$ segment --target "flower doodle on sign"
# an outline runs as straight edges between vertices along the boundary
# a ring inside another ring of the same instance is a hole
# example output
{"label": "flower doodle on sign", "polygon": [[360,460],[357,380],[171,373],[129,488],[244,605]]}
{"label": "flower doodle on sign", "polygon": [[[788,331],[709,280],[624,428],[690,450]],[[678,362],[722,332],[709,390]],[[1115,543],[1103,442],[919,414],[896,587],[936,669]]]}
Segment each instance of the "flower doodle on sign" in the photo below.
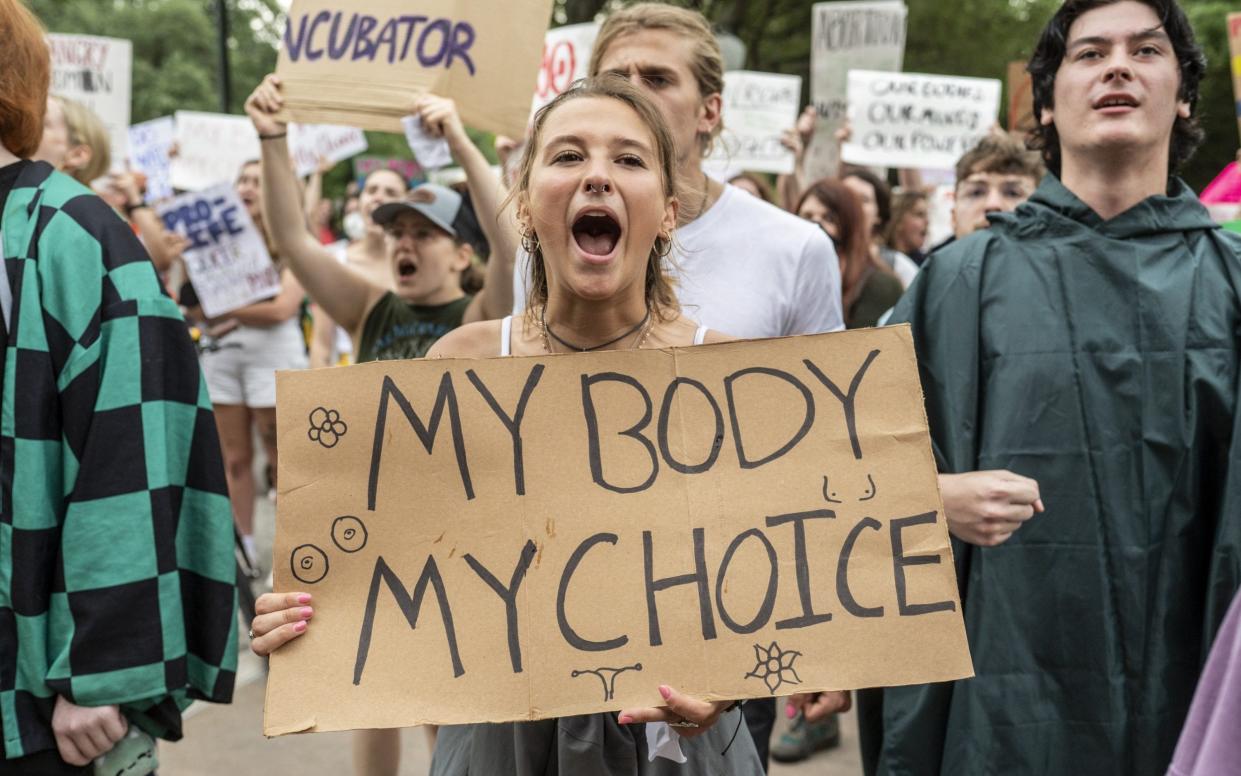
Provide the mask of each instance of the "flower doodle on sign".
{"label": "flower doodle on sign", "polygon": [[774,640],[767,649],[755,643],[756,667],[746,674],[744,678],[757,678],[763,681],[773,695],[783,684],[800,684],[801,680],[793,667],[794,660],[802,654],[794,650],[783,651]]}
{"label": "flower doodle on sign", "polygon": [[320,406],[311,412],[309,416],[310,427],[308,433],[310,440],[317,442],[325,448],[332,448],[347,431],[347,424],[340,419],[339,411],[333,410],[328,410]]}

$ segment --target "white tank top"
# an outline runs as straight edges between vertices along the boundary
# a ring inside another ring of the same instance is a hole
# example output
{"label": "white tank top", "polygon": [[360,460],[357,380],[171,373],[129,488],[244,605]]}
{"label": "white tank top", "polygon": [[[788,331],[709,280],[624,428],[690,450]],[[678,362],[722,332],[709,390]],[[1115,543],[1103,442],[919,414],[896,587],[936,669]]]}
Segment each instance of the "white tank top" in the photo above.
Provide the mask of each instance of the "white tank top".
{"label": "white tank top", "polygon": [[[511,356],[511,336],[513,315],[508,315],[502,321],[500,351],[500,356]],[[694,346],[703,344],[706,335],[708,331],[708,327],[704,326],[699,326],[695,333],[693,342]]]}

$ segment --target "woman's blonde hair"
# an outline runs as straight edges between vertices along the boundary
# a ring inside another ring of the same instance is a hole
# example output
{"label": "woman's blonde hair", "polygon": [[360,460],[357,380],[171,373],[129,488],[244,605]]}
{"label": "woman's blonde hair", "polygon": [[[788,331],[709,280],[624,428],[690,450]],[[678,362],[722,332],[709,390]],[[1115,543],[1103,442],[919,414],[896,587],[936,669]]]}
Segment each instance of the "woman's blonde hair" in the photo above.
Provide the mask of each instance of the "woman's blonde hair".
{"label": "woman's blonde hair", "polygon": [[94,111],[77,101],[60,95],[51,95],[58,102],[64,114],[70,147],[85,145],[91,150],[90,158],[85,166],[68,172],[78,181],[89,186],[91,182],[105,174],[111,166],[110,147],[110,136],[102,121]]}
{"label": "woman's blonde hair", "polygon": [[[543,129],[549,116],[566,103],[581,98],[605,98],[620,101],[632,109],[647,127],[654,139],[658,170],[661,176],[664,196],[676,200],[678,192],[674,141],[658,110],[644,94],[625,80],[614,75],[580,80],[535,114],[529,138],[522,156],[514,188],[510,196],[527,206],[531,174],[541,144]],[[657,237],[650,251],[645,278],[645,302],[653,317],[668,321],[680,311],[667,266],[672,247],[672,236]],[[530,280],[526,309],[529,316],[546,305],[548,297],[548,277],[538,237],[532,226],[527,226],[521,242],[529,256]]]}
{"label": "woman's blonde hair", "polygon": [[[592,51],[588,72],[592,78],[600,75],[601,62],[609,47],[618,37],[646,30],[665,30],[686,38],[692,43],[690,69],[696,81],[700,95],[704,99],[714,94],[721,94],[724,86],[724,63],[719,43],[705,17],[699,12],[658,2],[642,2],[623,8],[609,15],[601,26]],[[703,158],[710,154],[714,140],[723,129],[723,119],[711,131],[698,134],[699,147]]]}

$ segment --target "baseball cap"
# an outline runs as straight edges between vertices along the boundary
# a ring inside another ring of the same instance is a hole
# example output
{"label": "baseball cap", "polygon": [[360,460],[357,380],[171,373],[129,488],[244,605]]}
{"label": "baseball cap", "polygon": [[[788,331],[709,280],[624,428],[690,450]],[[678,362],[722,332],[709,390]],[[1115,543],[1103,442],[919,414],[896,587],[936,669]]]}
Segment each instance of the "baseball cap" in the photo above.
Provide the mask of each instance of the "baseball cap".
{"label": "baseball cap", "polygon": [[373,222],[382,227],[386,227],[402,213],[412,210],[420,214],[454,237],[458,236],[457,222],[462,210],[462,198],[457,192],[437,184],[425,183],[413,189],[404,200],[384,204],[375,210],[372,215]]}

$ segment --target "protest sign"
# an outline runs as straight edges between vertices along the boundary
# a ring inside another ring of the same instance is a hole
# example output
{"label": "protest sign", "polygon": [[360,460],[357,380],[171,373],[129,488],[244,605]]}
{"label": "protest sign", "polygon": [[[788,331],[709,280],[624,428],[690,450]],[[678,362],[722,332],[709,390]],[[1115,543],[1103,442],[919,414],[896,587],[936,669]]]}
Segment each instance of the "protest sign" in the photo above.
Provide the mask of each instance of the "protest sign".
{"label": "protest sign", "polygon": [[796,76],[744,71],[726,72],[722,101],[723,129],[705,166],[714,167],[731,172],[747,171],[791,174],[794,168],[793,154],[781,145],[781,134],[795,125],[800,106],[801,78]]}
{"label": "protest sign", "polygon": [[97,114],[107,128],[111,141],[112,169],[123,169],[127,151],[131,112],[132,44],[127,40],[93,36],[52,33],[48,35],[52,67],[50,89],[52,93],[62,95],[84,104]]}
{"label": "protest sign", "polygon": [[321,160],[325,160],[330,163],[336,163],[365,152],[369,147],[363,131],[353,127],[333,125],[310,125],[290,124],[288,140],[290,154],[294,162],[295,170],[298,177],[307,177],[317,171]]}
{"label": "protest sign", "polygon": [[601,25],[593,23],[584,23],[549,29],[545,37],[542,58],[537,77],[532,113],[547,104],[576,81],[587,76],[594,43]]}
{"label": "protest sign", "polygon": [[1241,133],[1241,13],[1228,14],[1227,21],[1231,59],[1231,69],[1233,81],[1236,113],[1239,133]]}
{"label": "protest sign", "polygon": [[834,173],[838,166],[839,145],[834,134],[845,125],[847,117],[847,74],[850,69],[881,71],[901,71],[906,37],[907,7],[899,0],[863,0],[856,2],[828,2],[815,4],[812,9],[811,70],[811,99],[819,116],[814,136],[807,151],[804,166],[807,180],[814,180]]}
{"label": "protest sign", "polygon": [[863,165],[951,169],[961,155],[989,133],[997,119],[1001,87],[999,80],[852,70],[848,77],[849,112],[852,129],[851,141],[842,146],[842,159],[846,162]]}
{"label": "protest sign", "polygon": [[351,4],[335,0],[293,0],[276,70],[282,80],[287,118],[304,123],[346,123],[366,129],[399,133],[415,95],[428,92],[455,99],[463,122],[476,128],[520,138],[527,122],[553,0],[511,0],[500,14],[491,0],[371,0],[363,10],[346,10]]}
{"label": "protest sign", "polygon": [[175,115],[178,151],[172,162],[172,181],[175,188],[192,191],[199,191],[225,181],[234,181],[243,163],[260,158],[260,148],[257,134],[250,120],[243,116],[185,111],[177,111]]}
{"label": "protest sign", "polygon": [[373,171],[379,169],[389,169],[393,170],[402,176],[408,184],[412,185],[425,179],[426,173],[415,159],[386,158],[371,156],[360,156],[353,159],[354,176],[360,183]]}
{"label": "protest sign", "polygon": [[230,183],[223,183],[201,192],[183,194],[157,209],[166,228],[182,235],[190,242],[183,254],[187,271],[206,317],[215,317],[252,303],[275,296],[280,290],[279,274],[273,265],[263,239]]}
{"label": "protest sign", "polygon": [[146,176],[146,191],[145,198],[147,202],[157,202],[173,195],[171,172],[171,150],[175,140],[175,120],[171,117],[163,117],[131,126],[128,131],[129,158],[131,167]]}
{"label": "protest sign", "polygon": [[543,718],[661,704],[660,683],[712,700],[952,680],[972,674],[910,332],[904,327],[694,347],[521,358],[410,360],[277,374],[277,406],[281,472],[275,552],[275,590],[312,592],[316,612],[309,632],[272,656],[265,707],[265,734]]}
{"label": "protest sign", "polygon": [[402,124],[407,143],[418,162],[425,170],[435,170],[450,165],[453,160],[450,148],[446,140],[442,137],[434,137],[427,133],[423,126],[421,118],[416,116],[408,116],[402,119]]}
{"label": "protest sign", "polygon": [[1038,125],[1034,115],[1032,77],[1026,70],[1027,63],[1023,60],[1008,63],[1006,76],[1007,94],[1007,124],[1009,131],[1030,132]]}

